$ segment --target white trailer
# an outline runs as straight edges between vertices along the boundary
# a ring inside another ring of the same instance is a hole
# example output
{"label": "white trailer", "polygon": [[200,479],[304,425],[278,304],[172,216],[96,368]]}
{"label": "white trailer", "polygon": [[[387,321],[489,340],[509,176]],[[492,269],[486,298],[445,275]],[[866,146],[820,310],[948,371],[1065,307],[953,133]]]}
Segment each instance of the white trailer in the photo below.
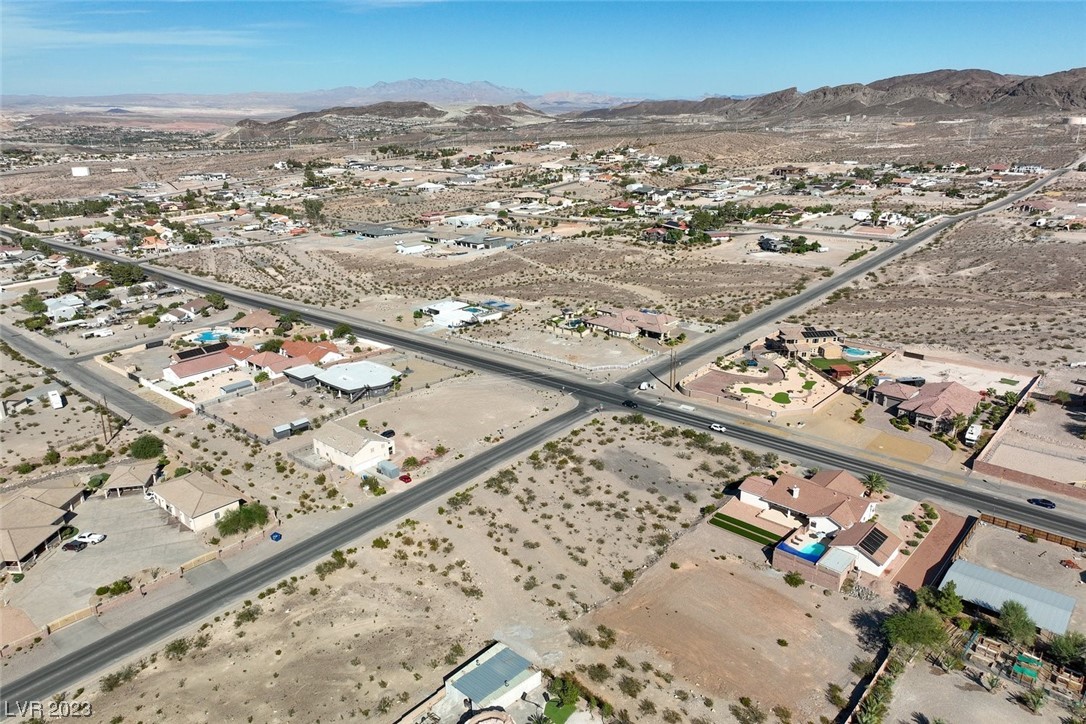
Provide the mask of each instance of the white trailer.
{"label": "white trailer", "polygon": [[56,390],[50,390],[47,395],[51,406],[54,409],[60,409],[65,406],[66,402],[62,394]]}

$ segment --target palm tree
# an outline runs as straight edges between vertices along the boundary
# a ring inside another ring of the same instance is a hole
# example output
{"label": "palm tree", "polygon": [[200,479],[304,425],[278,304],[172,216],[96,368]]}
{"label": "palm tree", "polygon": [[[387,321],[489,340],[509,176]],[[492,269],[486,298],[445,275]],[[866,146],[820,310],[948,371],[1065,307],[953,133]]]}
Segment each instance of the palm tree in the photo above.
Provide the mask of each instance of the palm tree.
{"label": "palm tree", "polygon": [[544,714],[538,712],[532,715],[527,719],[528,724],[551,724],[551,720]]}
{"label": "palm tree", "polygon": [[994,399],[997,395],[997,390],[993,387],[988,387],[985,392],[988,399]]}
{"label": "palm tree", "polygon": [[866,475],[862,481],[869,494],[884,493],[888,486],[886,479],[880,473],[872,472]]}
{"label": "palm tree", "polygon": [[1003,400],[1008,407],[1012,408],[1017,405],[1019,399],[1019,395],[1013,391],[1009,391],[1003,394]]}
{"label": "palm tree", "polygon": [[1032,400],[1028,400],[1022,404],[1020,408],[1026,415],[1031,415],[1035,412],[1036,408],[1036,403]]}
{"label": "palm tree", "polygon": [[969,418],[963,413],[958,413],[953,417],[951,422],[954,432],[958,433],[968,425]]}

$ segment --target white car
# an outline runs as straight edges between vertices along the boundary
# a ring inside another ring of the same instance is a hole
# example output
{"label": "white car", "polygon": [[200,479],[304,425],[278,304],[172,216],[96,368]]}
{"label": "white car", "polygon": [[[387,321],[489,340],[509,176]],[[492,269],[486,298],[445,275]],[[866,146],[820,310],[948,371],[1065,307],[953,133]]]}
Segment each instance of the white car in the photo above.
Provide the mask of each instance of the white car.
{"label": "white car", "polygon": [[722,433],[726,432],[726,428],[722,425],[718,423],[712,423],[709,427],[711,430]]}
{"label": "white car", "polygon": [[81,533],[73,539],[77,541],[90,544],[95,545],[105,540],[107,536],[105,534],[101,534],[89,532]]}

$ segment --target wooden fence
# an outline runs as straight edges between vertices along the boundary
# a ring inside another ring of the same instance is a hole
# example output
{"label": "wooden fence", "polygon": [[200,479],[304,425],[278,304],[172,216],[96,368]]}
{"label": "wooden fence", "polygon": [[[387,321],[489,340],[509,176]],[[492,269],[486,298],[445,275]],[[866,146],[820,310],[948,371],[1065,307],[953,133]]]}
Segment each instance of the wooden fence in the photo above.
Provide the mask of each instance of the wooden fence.
{"label": "wooden fence", "polygon": [[1026,535],[1032,535],[1038,539],[1057,543],[1075,549],[1086,549],[1086,542],[1056,534],[983,513],[979,518],[983,522]]}

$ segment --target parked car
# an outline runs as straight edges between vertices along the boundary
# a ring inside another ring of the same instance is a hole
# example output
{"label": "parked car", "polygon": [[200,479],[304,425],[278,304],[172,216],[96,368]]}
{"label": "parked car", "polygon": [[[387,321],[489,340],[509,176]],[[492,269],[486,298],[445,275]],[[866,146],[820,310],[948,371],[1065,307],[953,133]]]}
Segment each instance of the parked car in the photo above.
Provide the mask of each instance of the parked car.
{"label": "parked car", "polygon": [[411,483],[412,481],[412,477],[408,474],[404,474],[399,476],[399,480],[402,482],[407,483]]}
{"label": "parked car", "polygon": [[722,433],[726,432],[726,427],[718,423],[712,423],[709,427],[711,430]]}
{"label": "parked car", "polygon": [[76,536],[73,540],[77,542],[87,543],[95,545],[103,541],[108,537],[104,534],[100,534],[89,532],[84,532]]}
{"label": "parked car", "polygon": [[1033,505],[1047,509],[1052,509],[1056,508],[1056,504],[1052,501],[1048,499],[1042,498],[1031,498],[1026,501]]}
{"label": "parked car", "polygon": [[87,543],[82,541],[76,540],[72,540],[65,543],[62,547],[63,550],[70,551],[81,551],[87,547]]}
{"label": "parked car", "polygon": [[394,438],[396,434],[394,430],[389,429],[381,432],[380,434],[381,436],[389,439]]}
{"label": "parked car", "polygon": [[629,408],[637,408],[638,404],[631,400],[624,400],[622,403],[623,406]]}

